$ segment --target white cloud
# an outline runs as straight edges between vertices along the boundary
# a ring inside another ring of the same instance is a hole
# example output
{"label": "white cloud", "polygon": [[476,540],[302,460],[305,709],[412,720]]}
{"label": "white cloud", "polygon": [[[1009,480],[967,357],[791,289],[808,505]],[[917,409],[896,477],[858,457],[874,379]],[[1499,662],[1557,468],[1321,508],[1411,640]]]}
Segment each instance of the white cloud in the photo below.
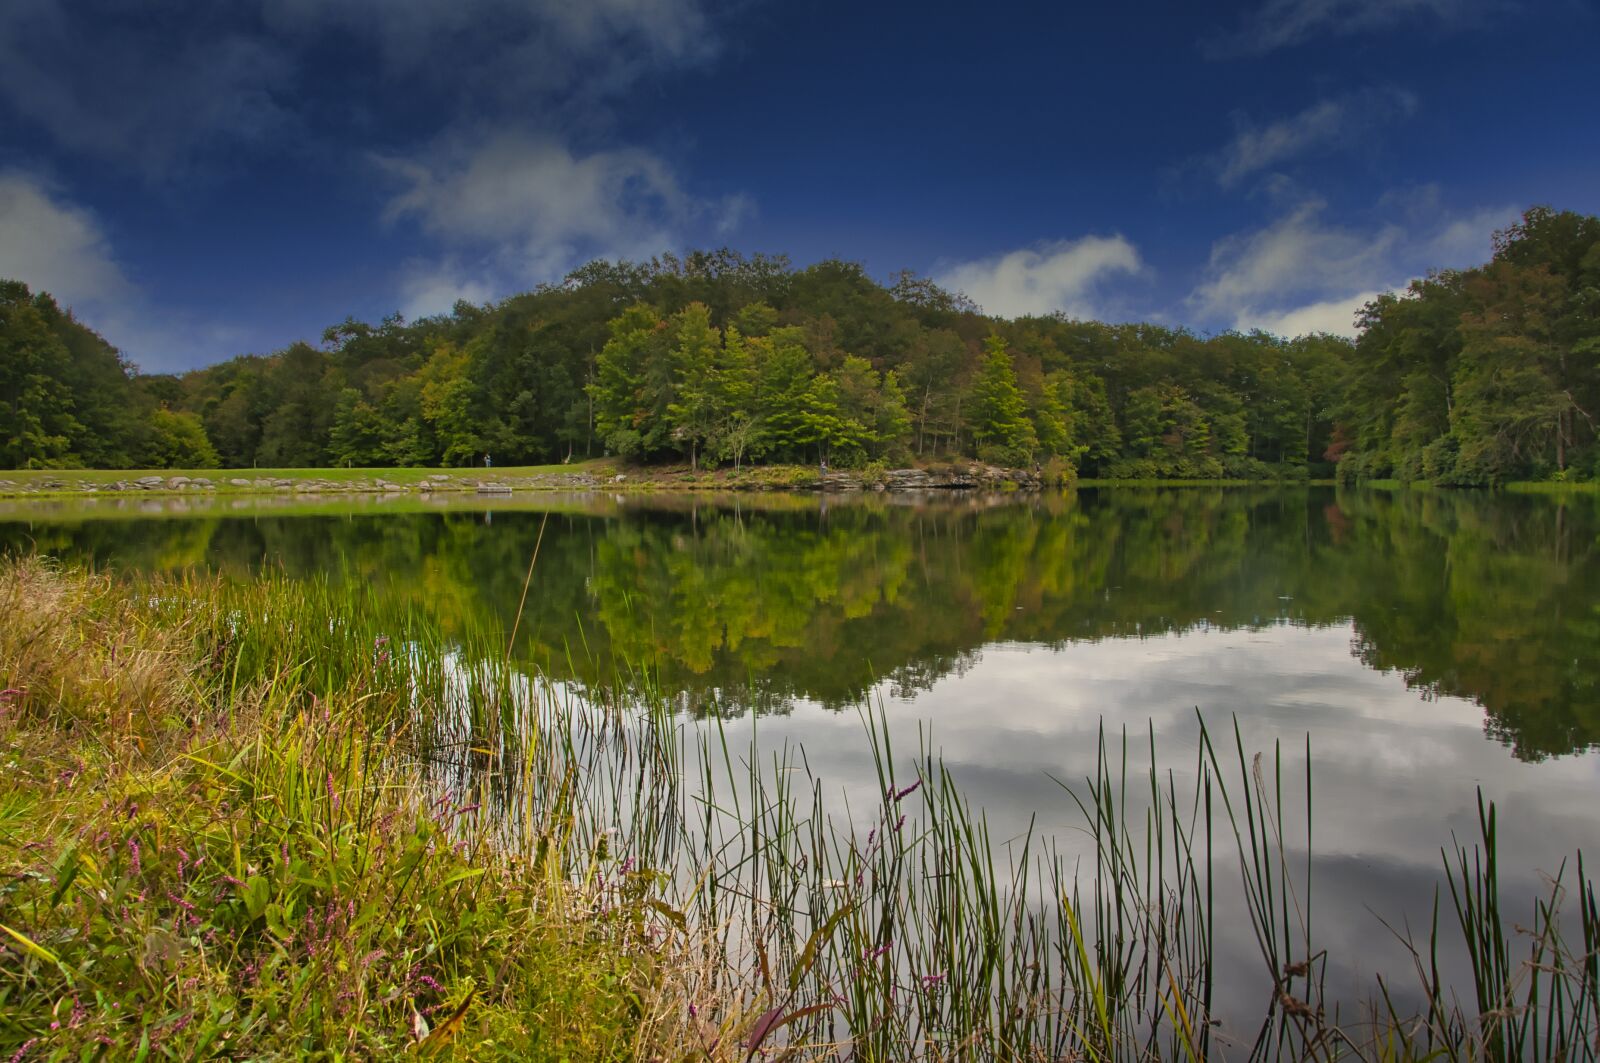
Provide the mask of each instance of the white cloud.
{"label": "white cloud", "polygon": [[1391,263],[1405,234],[1399,227],[1387,224],[1366,233],[1324,224],[1321,217],[1325,204],[1315,200],[1304,203],[1286,216],[1254,232],[1227,237],[1213,246],[1206,279],[1188,300],[1206,318],[1231,317],[1234,327],[1245,327],[1263,314],[1263,305],[1282,307],[1285,301],[1319,296],[1330,291],[1352,292],[1387,283]]}
{"label": "white cloud", "polygon": [[1501,0],[1268,0],[1263,6],[1246,16],[1236,29],[1218,34],[1201,43],[1204,51],[1211,59],[1261,54],[1321,37],[1340,36],[1385,29],[1407,22],[1428,19],[1448,27],[1473,22],[1503,5]]}
{"label": "white cloud", "polygon": [[577,265],[596,257],[641,259],[678,246],[691,231],[704,229],[723,236],[751,207],[742,195],[712,202],[686,193],[667,162],[644,150],[629,148],[579,154],[554,138],[501,133],[478,142],[457,141],[421,158],[380,160],[383,166],[405,186],[385,207],[388,221],[412,220],[449,250],[447,261],[431,268],[415,267],[404,284],[412,308],[446,309],[437,302],[456,293],[473,301],[514,288],[555,280]]}
{"label": "white cloud", "polygon": [[1460,264],[1486,261],[1492,255],[1492,234],[1517,220],[1520,211],[1510,206],[1478,210],[1469,215],[1451,221],[1432,236],[1429,245],[1430,256],[1436,261]]}
{"label": "white cloud", "polygon": [[1291,336],[1321,330],[1353,337],[1355,311],[1380,292],[1402,288],[1412,279],[1436,268],[1458,268],[1479,264],[1489,256],[1490,234],[1516,216],[1513,208],[1480,209],[1453,216],[1440,202],[1436,188],[1426,187],[1402,196],[1386,196],[1379,206],[1380,214],[1351,227],[1325,221],[1326,203],[1313,199],[1302,202],[1282,217],[1257,230],[1228,236],[1214,244],[1204,280],[1187,298],[1188,307],[1204,321],[1242,330],[1261,329]]}
{"label": "white cloud", "polygon": [[410,186],[390,201],[384,214],[389,221],[412,216],[429,232],[452,240],[510,239],[526,245],[539,258],[578,243],[616,243],[655,226],[657,218],[682,215],[688,203],[671,170],[657,157],[637,149],[601,151],[581,157],[554,139],[502,133],[479,143],[453,147],[424,160],[385,160],[384,166]]}
{"label": "white cloud", "polygon": [[1294,337],[1317,333],[1329,333],[1353,338],[1356,334],[1355,319],[1361,308],[1381,294],[1380,290],[1369,290],[1348,297],[1318,302],[1277,313],[1268,312],[1256,315],[1247,326],[1286,337]]}
{"label": "white cloud", "polygon": [[19,172],[0,172],[0,278],[21,280],[37,291],[48,291],[64,304],[103,306],[129,298],[133,288],[114,259],[107,238],[91,213],[62,199],[42,181]]}
{"label": "white cloud", "polygon": [[1120,234],[1108,237],[1087,236],[1075,241],[1059,241],[978,260],[955,264],[936,272],[935,279],[941,286],[965,293],[990,315],[1006,317],[1060,313],[1079,318],[1090,318],[1096,315],[1097,297],[1104,279],[1116,274],[1136,274],[1143,268],[1136,247]]}
{"label": "white cloud", "polygon": [[480,305],[491,302],[497,293],[482,276],[474,276],[455,259],[449,258],[437,263],[419,261],[408,264],[400,282],[402,297],[400,311],[407,318],[412,320],[449,312],[460,301]]}
{"label": "white cloud", "polygon": [[1242,120],[1233,141],[1210,161],[1220,184],[1230,186],[1249,175],[1272,167],[1312,151],[1347,146],[1379,123],[1412,115],[1417,107],[1416,96],[1402,90],[1385,88],[1367,90],[1332,99],[1322,100],[1291,117],[1258,127]]}
{"label": "white cloud", "polygon": [[65,198],[60,191],[37,177],[16,171],[0,172],[0,278],[25,281],[35,293],[46,292],[149,371],[165,371],[213,361],[241,338],[238,330],[195,320],[187,314],[156,311],[124,273],[110,242],[93,214]]}

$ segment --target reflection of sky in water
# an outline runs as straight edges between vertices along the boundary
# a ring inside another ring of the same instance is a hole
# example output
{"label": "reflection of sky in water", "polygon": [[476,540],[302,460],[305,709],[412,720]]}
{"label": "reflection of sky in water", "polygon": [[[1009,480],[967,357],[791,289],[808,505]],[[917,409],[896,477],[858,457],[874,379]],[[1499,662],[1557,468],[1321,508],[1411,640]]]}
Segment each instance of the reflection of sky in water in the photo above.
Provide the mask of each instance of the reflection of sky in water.
{"label": "reflection of sky in water", "polygon": [[[1153,723],[1159,766],[1176,774],[1180,791],[1192,785],[1200,733],[1194,709],[1203,711],[1226,769],[1236,767],[1230,716],[1237,712],[1244,726],[1246,756],[1263,751],[1269,768],[1274,741],[1282,743],[1289,837],[1304,867],[1304,746],[1310,734],[1314,805],[1312,927],[1316,946],[1329,949],[1329,996],[1366,995],[1374,968],[1395,977],[1397,1003],[1405,1003],[1412,980],[1407,954],[1379,920],[1411,928],[1424,943],[1435,887],[1443,888],[1440,850],[1454,835],[1470,844],[1478,837],[1476,787],[1499,806],[1502,880],[1511,920],[1529,924],[1537,872],[1553,872],[1579,848],[1600,852],[1600,755],[1592,753],[1529,764],[1484,735],[1482,708],[1459,697],[1424,698],[1395,675],[1371,671],[1350,654],[1351,627],[1306,628],[1284,624],[1257,631],[1215,631],[1070,644],[1056,650],[1017,644],[988,645],[964,674],[947,676],[913,700],[894,699],[885,685],[879,693],[895,744],[897,768],[908,772],[923,732],[973,804],[987,814],[995,839],[1017,836],[1034,816],[1037,830],[1056,834],[1066,851],[1082,851],[1078,808],[1050,775],[1077,787],[1094,770],[1098,727],[1103,717],[1110,741],[1129,730],[1130,796],[1136,796],[1148,766],[1147,726]],[[871,808],[877,788],[859,717],[801,704],[788,716],[762,718],[755,724],[763,749],[799,742],[826,795],[848,793],[853,808]],[[1262,963],[1245,926],[1235,920],[1218,932],[1219,989],[1243,970],[1252,1002]],[[1238,878],[1231,838],[1224,845],[1218,820],[1219,891],[1235,890]],[[735,741],[746,738],[747,718],[726,723]],[[1452,918],[1446,892],[1440,920]]]}
{"label": "reflection of sky in water", "polygon": [[[879,797],[862,722],[850,707],[875,674],[898,677],[873,688],[891,724],[902,777],[925,732],[998,840],[1035,826],[1081,852],[1081,813],[1051,776],[1077,786],[1094,768],[1098,725],[1130,732],[1130,796],[1137,799],[1147,766],[1146,727],[1154,726],[1160,769],[1193,786],[1200,708],[1233,769],[1231,714],[1240,715],[1248,754],[1283,744],[1293,844],[1303,850],[1303,749],[1310,733],[1315,787],[1313,933],[1330,952],[1330,990],[1346,999],[1370,992],[1373,967],[1397,974],[1402,1006],[1409,965],[1379,916],[1424,936],[1445,845],[1477,838],[1476,786],[1498,805],[1509,918],[1526,924],[1537,873],[1600,841],[1594,806],[1600,754],[1560,755],[1599,743],[1600,513],[1589,495],[1557,500],[1471,493],[1311,490],[1295,491],[1088,491],[1071,498],[908,500],[771,497],[710,502],[691,496],[528,498],[497,505],[492,524],[482,502],[214,500],[243,516],[137,520],[145,500],[0,503],[0,544],[143,569],[203,567],[246,575],[267,564],[292,576],[368,581],[395,603],[421,603],[448,631],[509,629],[535,541],[542,543],[534,589],[519,623],[528,654],[556,679],[608,686],[619,662],[642,662],[695,713],[719,700],[736,750],[754,725],[768,754],[798,746],[828,795],[869,816]],[[1218,912],[1219,978],[1262,972],[1241,913]],[[1236,855],[1219,840],[1218,896],[1238,891]],[[1259,1016],[1259,985],[1240,990]],[[1484,730],[1510,736],[1523,758]]]}

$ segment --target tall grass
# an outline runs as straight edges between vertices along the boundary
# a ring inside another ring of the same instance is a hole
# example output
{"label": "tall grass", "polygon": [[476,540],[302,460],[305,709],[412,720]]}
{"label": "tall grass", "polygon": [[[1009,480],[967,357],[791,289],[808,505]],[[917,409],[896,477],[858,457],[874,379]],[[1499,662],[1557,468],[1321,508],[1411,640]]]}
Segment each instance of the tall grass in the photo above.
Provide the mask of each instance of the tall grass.
{"label": "tall grass", "polygon": [[[1427,941],[1412,941],[1414,1015],[1380,979],[1366,1001],[1330,1002],[1311,914],[1312,787],[1280,755],[1250,755],[1237,723],[1226,740],[1204,727],[1191,772],[1162,772],[1154,737],[1101,736],[1094,775],[1060,782],[1083,833],[1081,850],[1042,832],[999,841],[922,737],[914,758],[896,750],[881,717],[863,712],[863,738],[877,767],[877,796],[865,807],[837,806],[801,749],[733,740],[720,718],[696,727],[643,667],[608,688],[580,690],[522,672],[504,656],[504,632],[482,630],[446,643],[425,614],[395,611],[358,590],[279,578],[114,580],[26,559],[0,566],[0,756],[15,778],[0,803],[0,1058],[389,1058],[401,1052],[464,1058],[812,1059],[1593,1059],[1597,1053],[1600,917],[1582,860],[1558,873],[1522,929],[1502,904],[1493,804],[1483,803],[1479,838],[1446,849],[1443,887]],[[1216,937],[1243,921],[1257,942],[1260,1010],[1246,1022],[1224,1007]],[[1449,937],[1466,944],[1469,967],[1456,979],[1440,959]]]}

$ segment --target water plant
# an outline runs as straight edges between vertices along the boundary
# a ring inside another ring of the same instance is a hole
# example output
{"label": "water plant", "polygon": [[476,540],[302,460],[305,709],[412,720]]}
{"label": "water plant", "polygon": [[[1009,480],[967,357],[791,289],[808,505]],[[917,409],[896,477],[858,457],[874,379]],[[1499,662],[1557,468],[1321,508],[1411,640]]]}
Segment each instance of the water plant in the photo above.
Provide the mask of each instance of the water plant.
{"label": "water plant", "polygon": [[[1494,805],[1482,803],[1478,839],[1446,849],[1440,896],[1426,940],[1410,941],[1415,1010],[1381,977],[1365,1000],[1330,999],[1312,914],[1310,749],[1302,780],[1282,750],[1253,754],[1237,722],[1228,741],[1203,725],[1191,770],[1163,770],[1153,736],[1101,735],[1094,776],[1060,782],[1082,833],[996,838],[923,735],[907,756],[880,715],[864,708],[861,728],[879,775],[867,806],[837,797],[800,749],[737,740],[721,715],[695,723],[643,662],[611,684],[561,684],[521,670],[505,654],[506,631],[457,631],[446,641],[428,615],[346,581],[107,576],[26,558],[0,563],[0,756],[10,782],[0,800],[0,1058],[389,1058],[403,1052],[439,1058],[660,1059],[1592,1059],[1600,1049],[1600,915],[1582,859],[1556,873],[1521,930],[1502,891]],[[1249,972],[1218,971],[1218,933],[1246,925],[1261,957]],[[1466,969],[1449,968],[1445,939],[1466,943]]]}

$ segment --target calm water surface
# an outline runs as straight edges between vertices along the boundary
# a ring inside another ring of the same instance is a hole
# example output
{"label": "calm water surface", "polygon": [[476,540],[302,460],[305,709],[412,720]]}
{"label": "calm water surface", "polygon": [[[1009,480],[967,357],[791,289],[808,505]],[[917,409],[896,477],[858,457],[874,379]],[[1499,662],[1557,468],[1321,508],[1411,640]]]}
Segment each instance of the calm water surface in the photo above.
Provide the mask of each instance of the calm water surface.
{"label": "calm water surface", "polygon": [[[626,686],[627,665],[644,662],[694,719],[717,715],[757,729],[763,743],[798,743],[826,786],[870,801],[874,783],[857,705],[881,702],[902,750],[928,741],[1002,837],[1029,824],[1072,834],[1076,809],[1055,779],[1075,782],[1093,770],[1098,728],[1154,735],[1164,768],[1192,775],[1200,710],[1215,728],[1237,714],[1248,751],[1282,748],[1298,780],[1308,734],[1314,766],[1316,931],[1331,955],[1330,986],[1404,959],[1377,917],[1423,929],[1439,875],[1441,845],[1475,836],[1477,788],[1501,808],[1503,865],[1516,869],[1511,890],[1529,889],[1577,848],[1600,852],[1600,495],[1558,497],[1429,492],[1304,490],[1105,489],[1047,498],[554,497],[501,502],[344,501],[320,507],[263,499],[6,503],[0,510],[0,543],[132,570],[204,568],[242,574],[268,564],[291,574],[365,580],[434,611],[449,629],[510,628],[535,540],[546,526],[516,652],[556,677],[584,686]],[[1254,965],[1249,939],[1220,945]]]}

